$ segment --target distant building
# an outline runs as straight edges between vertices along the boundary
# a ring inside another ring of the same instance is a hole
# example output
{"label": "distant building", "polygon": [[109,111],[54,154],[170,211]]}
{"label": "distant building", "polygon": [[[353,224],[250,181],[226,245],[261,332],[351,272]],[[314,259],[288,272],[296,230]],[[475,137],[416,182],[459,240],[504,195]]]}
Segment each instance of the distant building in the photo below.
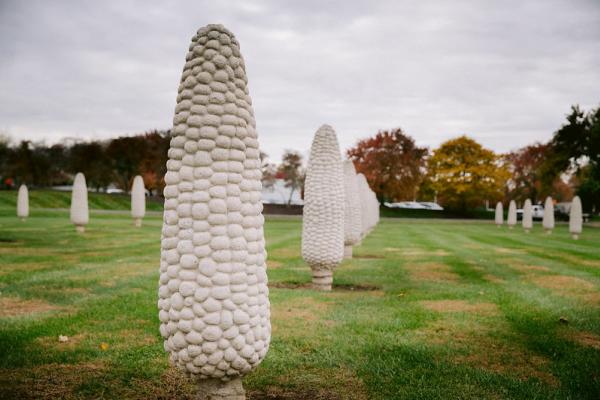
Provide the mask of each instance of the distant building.
{"label": "distant building", "polygon": [[[282,179],[275,179],[273,185],[269,187],[263,187],[262,191],[261,196],[263,203],[272,204],[287,204],[290,197],[291,189],[285,186],[285,181]],[[301,200],[300,190],[296,189],[292,195],[290,204],[295,205],[302,205],[303,203],[302,198]]]}

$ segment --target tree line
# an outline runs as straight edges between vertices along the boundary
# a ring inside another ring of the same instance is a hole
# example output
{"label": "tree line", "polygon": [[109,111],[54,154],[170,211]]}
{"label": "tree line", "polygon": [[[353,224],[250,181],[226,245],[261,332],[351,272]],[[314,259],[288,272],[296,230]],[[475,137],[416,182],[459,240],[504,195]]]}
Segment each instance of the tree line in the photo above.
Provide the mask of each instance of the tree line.
{"label": "tree line", "polygon": [[484,147],[468,136],[462,136],[444,142],[436,149],[430,152],[428,148],[416,146],[414,139],[399,129],[378,132],[375,136],[360,141],[346,153],[354,161],[357,171],[364,174],[381,202],[409,200],[436,201],[447,208],[461,211],[482,206],[487,201],[491,203],[514,200],[521,205],[528,198],[535,204],[543,201],[546,196],[551,196],[558,201],[569,201],[575,194],[579,195],[587,212],[596,212],[600,211],[600,107],[585,112],[578,106],[572,106],[564,124],[555,132],[549,142],[532,144],[505,154],[498,154]]}
{"label": "tree line", "polygon": [[[484,147],[468,136],[462,136],[446,141],[434,150],[417,146],[415,140],[400,129],[385,130],[360,141],[345,153],[354,162],[357,172],[363,173],[381,203],[412,200],[435,201],[447,208],[462,211],[483,206],[486,201],[492,204],[501,200],[514,200],[521,204],[528,198],[539,204],[549,195],[560,201],[569,201],[575,193],[581,197],[586,212],[600,211],[600,107],[586,112],[577,106],[573,106],[564,123],[547,143],[535,143],[505,154],[498,154]],[[90,187],[100,191],[112,185],[127,192],[135,175],[141,175],[148,190],[154,194],[161,194],[170,139],[170,131],[155,131],[138,135],[121,137],[102,141],[66,141],[50,146],[25,140],[13,145],[7,138],[0,138],[0,185],[5,189],[24,183],[37,188],[70,184],[75,172],[84,172]],[[280,164],[271,163],[267,154],[261,153],[264,187],[272,186],[277,179],[282,179],[290,190],[290,201],[294,192],[303,192],[304,161],[300,152],[286,149]]]}
{"label": "tree line", "polygon": [[153,194],[159,194],[164,186],[163,177],[166,170],[167,153],[170,141],[170,132],[156,130],[139,135],[122,137],[101,141],[79,141],[65,140],[60,143],[48,146],[41,142],[37,143],[24,140],[13,146],[7,138],[0,140],[0,182],[3,188],[12,188],[24,183],[33,187],[47,187],[71,184],[76,173],[81,172],[86,175],[87,186],[101,192],[111,185],[128,192],[135,175],[143,176],[145,187]]}

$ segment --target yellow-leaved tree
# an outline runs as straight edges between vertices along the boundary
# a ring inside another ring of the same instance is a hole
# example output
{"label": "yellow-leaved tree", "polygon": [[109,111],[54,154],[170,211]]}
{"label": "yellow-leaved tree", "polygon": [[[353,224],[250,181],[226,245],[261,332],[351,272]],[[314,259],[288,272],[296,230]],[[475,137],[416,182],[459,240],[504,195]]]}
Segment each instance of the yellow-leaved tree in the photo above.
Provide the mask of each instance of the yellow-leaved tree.
{"label": "yellow-leaved tree", "polygon": [[436,193],[438,202],[448,209],[463,211],[483,206],[487,199],[492,205],[497,201],[502,199],[506,183],[510,176],[508,169],[503,163],[502,158],[491,150],[484,148],[474,140],[466,136],[462,136],[442,143],[440,147],[434,151],[433,156],[428,159],[428,174],[425,184]]}

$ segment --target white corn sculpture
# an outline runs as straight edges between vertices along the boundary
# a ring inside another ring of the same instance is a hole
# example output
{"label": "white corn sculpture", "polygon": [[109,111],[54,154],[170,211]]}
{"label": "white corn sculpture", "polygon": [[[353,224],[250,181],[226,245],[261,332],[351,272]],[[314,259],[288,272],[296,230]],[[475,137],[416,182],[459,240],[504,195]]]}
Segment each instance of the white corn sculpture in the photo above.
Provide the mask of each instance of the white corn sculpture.
{"label": "white corn sculpture", "polygon": [[511,200],[509,204],[508,214],[507,219],[507,224],[509,228],[509,229],[513,229],[514,227],[517,223],[517,209],[516,204],[514,200]]}
{"label": "white corn sculpture", "polygon": [[85,233],[85,225],[87,225],[89,221],[88,195],[85,177],[82,173],[77,173],[75,177],[72,189],[72,195],[70,213],[71,222],[75,225],[77,233]]}
{"label": "white corn sculpture", "polygon": [[199,380],[199,399],[237,400],[246,398],[240,378],[257,367],[267,354],[271,333],[261,195],[261,177],[259,147],[251,99],[248,92],[245,68],[236,37],[221,25],[208,25],[197,32],[190,45],[179,88],[164,189],[165,207],[161,246],[159,305],[160,332],[173,363]]}
{"label": "white corn sculpture", "polygon": [[365,177],[362,173],[357,173],[357,181],[359,196],[361,207],[361,237],[364,238],[368,233],[370,222],[370,211],[369,207],[371,201],[369,193],[370,188],[369,187]]}
{"label": "white corn sculpture", "polygon": [[554,206],[552,198],[548,196],[545,201],[544,209],[543,220],[542,224],[544,229],[547,234],[551,234],[554,227],[555,222],[554,217]]}
{"label": "white corn sculpture", "polygon": [[498,202],[496,206],[495,213],[495,224],[500,228],[503,224],[503,206],[501,202]]}
{"label": "white corn sculpture", "polygon": [[532,209],[532,205],[530,199],[526,199],[523,208],[522,225],[526,233],[529,233],[533,226]]}
{"label": "white corn sculpture", "polygon": [[332,127],[328,125],[322,125],[317,131],[313,140],[307,167],[305,183],[303,215],[302,254],[303,258],[311,267],[313,278],[313,286],[319,290],[331,290],[333,279],[333,270],[342,261],[344,250],[344,177],[339,147],[336,135]]}
{"label": "white corn sculpture", "polygon": [[345,204],[344,225],[344,258],[352,258],[352,246],[356,245],[360,242],[361,236],[361,211],[360,196],[358,190],[355,167],[352,161],[346,160],[343,165],[344,171]]}
{"label": "white corn sculpture", "polygon": [[569,226],[569,230],[572,235],[573,239],[577,240],[579,236],[582,232],[582,225],[583,221],[582,214],[582,206],[580,198],[577,196],[575,196],[572,201],[570,211]]}
{"label": "white corn sculpture", "polygon": [[24,222],[29,215],[29,202],[28,189],[26,185],[22,184],[19,188],[18,192],[17,203],[17,216]]}
{"label": "white corn sculpture", "polygon": [[131,214],[134,221],[134,226],[138,227],[142,227],[142,220],[145,215],[145,188],[143,178],[138,175],[134,178],[131,190]]}

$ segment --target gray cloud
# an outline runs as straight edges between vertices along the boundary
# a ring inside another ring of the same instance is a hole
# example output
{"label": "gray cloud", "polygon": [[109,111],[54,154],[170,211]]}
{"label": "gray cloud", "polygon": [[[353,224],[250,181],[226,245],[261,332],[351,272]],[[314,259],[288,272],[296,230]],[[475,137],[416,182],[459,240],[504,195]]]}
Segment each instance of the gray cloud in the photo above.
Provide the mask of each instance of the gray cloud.
{"label": "gray cloud", "polygon": [[199,27],[214,22],[224,23],[238,36],[246,62],[262,149],[277,160],[285,147],[307,151],[315,131],[323,122],[335,126],[343,149],[378,130],[400,126],[421,144],[434,147],[447,138],[466,133],[497,151],[506,151],[537,140],[547,140],[563,121],[571,103],[591,107],[600,103],[600,4],[596,0],[560,1],[381,1],[377,2],[319,1],[111,1],[1,1],[0,10],[0,129],[18,138],[53,141],[66,137],[102,138],[170,127],[178,82],[190,38]]}

